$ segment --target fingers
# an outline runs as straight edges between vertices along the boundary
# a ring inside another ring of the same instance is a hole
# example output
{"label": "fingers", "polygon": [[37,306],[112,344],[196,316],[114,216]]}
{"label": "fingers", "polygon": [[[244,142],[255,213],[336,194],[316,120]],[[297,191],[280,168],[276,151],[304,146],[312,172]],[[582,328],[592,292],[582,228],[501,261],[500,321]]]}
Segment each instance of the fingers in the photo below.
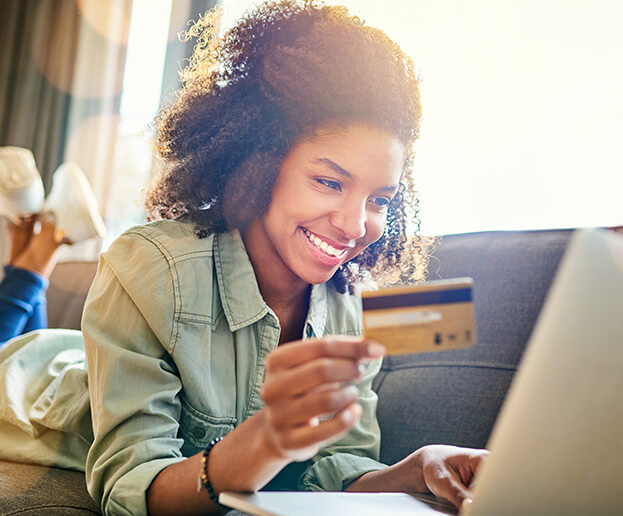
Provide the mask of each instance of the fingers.
{"label": "fingers", "polygon": [[475,476],[481,466],[486,460],[490,453],[486,450],[467,449],[464,457],[458,456],[451,461],[451,463],[456,470],[464,486],[472,487]]}
{"label": "fingers", "polygon": [[329,336],[321,339],[311,339],[303,341],[297,341],[280,346],[269,355],[266,368],[268,372],[284,369],[289,369],[321,357],[342,358],[354,360],[374,359],[383,356],[385,348],[376,342],[359,337],[341,336]]}
{"label": "fingers", "polygon": [[473,482],[474,476],[481,465],[485,461],[489,454],[488,450],[484,450],[438,445],[431,445],[422,448],[423,466],[423,472],[426,485],[431,492],[450,501],[460,509],[471,502],[471,492],[469,488]]}
{"label": "fingers", "polygon": [[[333,418],[325,421],[293,427],[286,431],[282,431],[275,433],[275,438],[277,446],[281,449],[284,455],[296,455],[297,450],[307,450],[310,448],[317,448],[327,445],[340,439],[351,429],[361,416],[362,410],[358,404],[354,403],[339,411]],[[312,457],[316,452],[307,454]]]}
{"label": "fingers", "polygon": [[447,499],[458,508],[462,508],[463,504],[471,502],[471,491],[465,487],[461,481],[457,473],[451,469],[447,469],[442,472],[438,472],[434,480],[430,483],[429,488],[431,492],[437,496]]}
{"label": "fingers", "polygon": [[267,379],[262,388],[262,399],[267,404],[273,403],[299,395],[310,390],[315,389],[327,383],[344,382],[350,382],[359,378],[361,374],[358,364],[350,360],[340,359],[321,358],[305,363],[299,367],[275,374]]}
{"label": "fingers", "polygon": [[351,385],[346,387],[329,390],[318,391],[299,398],[292,401],[288,401],[272,406],[269,415],[271,425],[276,429],[280,429],[307,424],[312,418],[316,418],[341,411],[356,401],[359,394],[357,387]]}
{"label": "fingers", "polygon": [[[361,337],[332,336],[327,338],[298,341],[282,345],[268,355],[265,378],[261,395],[265,405],[266,434],[282,455],[299,460],[304,460],[314,455],[320,447],[343,437],[355,424],[361,415],[362,409],[356,402],[360,390],[353,386],[344,386],[343,382],[351,382],[361,378],[364,372],[359,367],[360,363],[382,356],[385,347]],[[331,416],[324,421],[319,420],[323,416]]]}
{"label": "fingers", "polygon": [[472,476],[475,475],[486,461],[490,455],[490,452],[487,450],[474,450],[474,454],[470,458],[470,463],[472,474]]}
{"label": "fingers", "polygon": [[266,371],[266,380],[262,389],[262,398],[267,405],[288,398],[300,395],[305,392],[317,389],[328,383],[350,382],[361,378],[362,372],[358,362],[382,356],[385,347],[360,337],[333,336],[322,339],[311,339],[307,341],[298,341],[280,346],[268,355]]}

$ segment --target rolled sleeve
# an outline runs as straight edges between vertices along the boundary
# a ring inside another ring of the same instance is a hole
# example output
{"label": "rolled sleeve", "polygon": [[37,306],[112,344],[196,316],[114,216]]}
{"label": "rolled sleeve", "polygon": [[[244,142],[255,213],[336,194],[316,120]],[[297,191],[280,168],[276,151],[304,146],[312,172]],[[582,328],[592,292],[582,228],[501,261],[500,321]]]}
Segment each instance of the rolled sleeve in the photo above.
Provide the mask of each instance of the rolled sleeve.
{"label": "rolled sleeve", "polygon": [[360,391],[358,402],[363,409],[361,418],[348,434],[339,441],[323,449],[311,459],[311,464],[299,478],[298,486],[299,490],[324,491],[341,491],[365,473],[388,467],[378,461],[380,449],[380,430],[376,416],[377,396],[372,387],[372,382],[381,367],[381,359],[369,363],[366,374],[358,386]]}
{"label": "rolled sleeve", "polygon": [[[98,502],[106,515],[130,515],[147,514],[146,492],[156,475],[168,465],[184,460],[181,451],[183,440],[177,437],[181,408],[179,397],[182,385],[174,363],[167,351],[168,341],[163,342],[157,335],[171,335],[174,302],[168,315],[162,312],[163,301],[159,299],[157,311],[155,298],[167,292],[173,298],[173,290],[165,284],[170,276],[166,262],[155,247],[139,238],[120,238],[110,252],[102,256],[96,278],[89,294],[82,322],[88,370],[94,437],[86,462],[86,476],[89,493]],[[140,284],[133,285],[131,279],[136,279],[137,272],[128,273],[132,269],[141,271]]]}

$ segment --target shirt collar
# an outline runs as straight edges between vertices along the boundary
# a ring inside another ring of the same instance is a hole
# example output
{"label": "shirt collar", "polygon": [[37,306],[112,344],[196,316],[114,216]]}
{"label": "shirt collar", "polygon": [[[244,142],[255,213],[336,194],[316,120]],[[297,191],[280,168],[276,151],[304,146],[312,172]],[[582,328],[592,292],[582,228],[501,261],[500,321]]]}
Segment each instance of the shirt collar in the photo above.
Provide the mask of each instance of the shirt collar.
{"label": "shirt collar", "polygon": [[261,295],[251,263],[238,230],[225,233],[216,233],[214,240],[214,260],[220,297],[224,312],[231,331],[235,331],[256,322],[267,314],[269,309]]}
{"label": "shirt collar", "polygon": [[[240,234],[238,230],[225,233],[217,233],[214,238],[214,260],[220,297],[224,313],[231,332],[255,323],[271,311],[260,293],[255,274]],[[305,328],[309,325],[312,331],[311,336],[304,329],[304,336],[322,337],[326,330],[328,306],[327,295],[327,284],[312,285],[310,297],[310,303]]]}

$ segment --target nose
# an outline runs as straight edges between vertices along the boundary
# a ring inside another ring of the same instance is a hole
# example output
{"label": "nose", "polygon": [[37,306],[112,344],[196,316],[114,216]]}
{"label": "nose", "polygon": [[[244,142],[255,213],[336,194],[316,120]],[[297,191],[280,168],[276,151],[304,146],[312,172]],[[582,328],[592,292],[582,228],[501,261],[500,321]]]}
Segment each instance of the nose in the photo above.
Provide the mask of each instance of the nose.
{"label": "nose", "polygon": [[332,213],[330,222],[332,226],[339,230],[346,240],[357,240],[366,235],[366,203],[353,202],[344,205]]}

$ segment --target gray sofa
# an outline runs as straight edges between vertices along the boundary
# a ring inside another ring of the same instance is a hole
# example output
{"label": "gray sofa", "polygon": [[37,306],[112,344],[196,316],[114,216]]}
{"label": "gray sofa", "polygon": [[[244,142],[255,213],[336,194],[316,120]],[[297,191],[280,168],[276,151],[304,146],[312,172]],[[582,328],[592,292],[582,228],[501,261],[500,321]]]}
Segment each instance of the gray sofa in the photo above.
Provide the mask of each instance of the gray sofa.
{"label": "gray sofa", "polygon": [[[374,385],[379,396],[378,417],[382,432],[381,461],[392,464],[423,444],[444,443],[473,447],[485,447],[493,425],[569,238],[571,230],[550,231],[489,232],[445,236],[431,261],[429,279],[471,276],[475,281],[474,294],[477,317],[478,344],[470,349],[415,355],[387,357]],[[23,515],[98,514],[98,508],[86,492],[83,473],[0,461],[0,515]],[[50,327],[79,328],[81,308],[96,267],[95,263],[64,263],[55,268],[48,294]]]}

